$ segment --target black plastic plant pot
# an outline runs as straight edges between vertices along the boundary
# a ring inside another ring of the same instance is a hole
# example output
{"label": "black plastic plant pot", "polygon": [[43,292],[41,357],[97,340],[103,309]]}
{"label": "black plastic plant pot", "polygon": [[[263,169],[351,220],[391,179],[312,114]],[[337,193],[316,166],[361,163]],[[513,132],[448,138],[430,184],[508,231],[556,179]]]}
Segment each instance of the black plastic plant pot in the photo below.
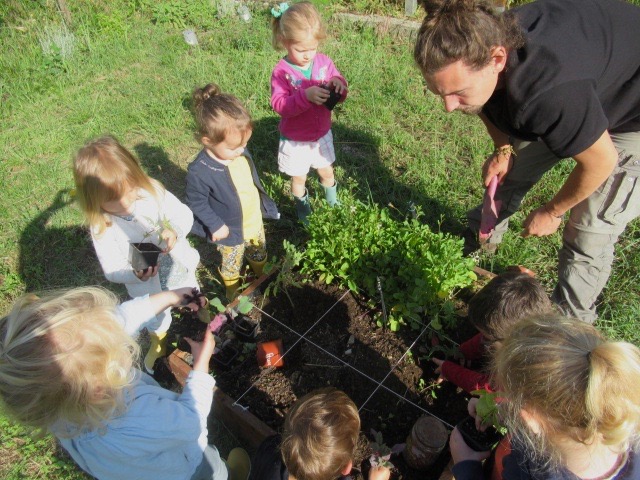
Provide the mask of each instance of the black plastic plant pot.
{"label": "black plastic plant pot", "polygon": [[158,256],[162,251],[159,247],[152,243],[142,242],[144,243],[130,243],[129,254],[129,260],[134,270],[138,271],[147,269],[150,267],[155,267],[158,263]]}
{"label": "black plastic plant pot", "polygon": [[239,340],[246,342],[254,343],[256,340],[258,327],[258,323],[254,320],[244,315],[238,315],[230,324],[231,328],[236,335]]}
{"label": "black plastic plant pot", "polygon": [[223,346],[221,350],[216,351],[212,357],[212,359],[215,365],[222,368],[227,368],[231,366],[231,365],[238,356],[239,352],[235,347],[230,344]]}
{"label": "black plastic plant pot", "polygon": [[333,89],[327,86],[323,86],[322,88],[329,91],[330,95],[329,97],[324,104],[325,107],[330,110],[333,110],[342,97],[342,94],[338,93]]}
{"label": "black plastic plant pot", "polygon": [[500,440],[502,436],[493,426],[489,426],[485,431],[478,430],[475,425],[475,420],[473,417],[469,416],[457,424],[458,429],[462,435],[467,445],[474,450],[480,452],[490,451]]}

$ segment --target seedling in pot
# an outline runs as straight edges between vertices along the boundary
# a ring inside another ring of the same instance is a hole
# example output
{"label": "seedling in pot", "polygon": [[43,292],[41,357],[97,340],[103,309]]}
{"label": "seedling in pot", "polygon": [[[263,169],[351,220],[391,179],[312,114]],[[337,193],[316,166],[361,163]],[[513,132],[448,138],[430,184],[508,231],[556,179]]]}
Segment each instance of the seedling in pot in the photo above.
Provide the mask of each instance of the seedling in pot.
{"label": "seedling in pot", "polygon": [[483,424],[489,426],[483,431],[476,429],[476,420],[470,416],[460,422],[457,426],[468,446],[477,451],[489,451],[506,434],[507,430],[505,426],[500,422],[499,413],[499,403],[501,399],[501,392],[492,392],[487,384],[484,389],[476,390],[470,393],[480,396],[476,405],[476,413]]}
{"label": "seedling in pot", "polygon": [[147,270],[148,268],[157,266],[160,253],[162,253],[162,249],[153,243],[145,242],[138,243],[130,243],[129,252],[129,261],[134,271],[140,271]]}
{"label": "seedling in pot", "polygon": [[236,334],[239,339],[244,342],[255,342],[257,334],[258,327],[258,323],[246,315],[240,314],[234,318],[230,324],[231,328]]}
{"label": "seedling in pot", "polygon": [[374,439],[374,441],[369,444],[373,452],[369,459],[370,465],[374,467],[382,466],[391,469],[395,466],[389,461],[392,455],[400,453],[405,447],[405,443],[397,444],[390,448],[384,443],[383,437],[381,432],[371,429],[370,432]]}

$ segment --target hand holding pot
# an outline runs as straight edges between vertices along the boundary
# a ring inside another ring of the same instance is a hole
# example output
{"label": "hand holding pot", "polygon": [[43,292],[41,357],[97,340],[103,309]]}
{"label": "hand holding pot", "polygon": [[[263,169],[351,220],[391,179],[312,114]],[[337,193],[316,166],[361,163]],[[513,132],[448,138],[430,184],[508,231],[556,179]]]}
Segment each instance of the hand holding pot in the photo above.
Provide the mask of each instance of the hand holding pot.
{"label": "hand holding pot", "polygon": [[146,281],[150,278],[156,276],[158,272],[158,268],[159,267],[155,266],[154,267],[150,267],[145,270],[140,270],[138,271],[134,270],[134,274],[142,281]]}
{"label": "hand holding pot", "polygon": [[452,431],[449,442],[450,450],[454,465],[462,461],[469,460],[481,461],[489,457],[491,453],[490,451],[478,452],[472,449],[466,444],[462,435],[456,426]]}
{"label": "hand holding pot", "polygon": [[209,371],[209,362],[214,351],[215,347],[215,338],[208,328],[205,331],[203,340],[201,342],[197,342],[189,338],[184,337],[190,347],[194,359],[193,370],[208,373]]}
{"label": "hand holding pot", "polygon": [[329,91],[319,86],[313,86],[306,89],[305,92],[306,98],[312,103],[319,105],[323,105],[329,97],[330,95]]}

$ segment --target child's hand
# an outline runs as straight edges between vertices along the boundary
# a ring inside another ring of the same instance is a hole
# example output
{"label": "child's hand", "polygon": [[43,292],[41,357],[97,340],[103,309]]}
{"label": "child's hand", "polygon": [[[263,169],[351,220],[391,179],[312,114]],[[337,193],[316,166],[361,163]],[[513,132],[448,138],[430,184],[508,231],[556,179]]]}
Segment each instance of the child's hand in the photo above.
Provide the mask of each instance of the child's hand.
{"label": "child's hand", "polygon": [[307,98],[310,102],[318,105],[322,105],[326,102],[330,95],[329,91],[321,87],[317,86],[313,86],[305,89],[305,94]]}
{"label": "child's hand", "polygon": [[336,93],[343,95],[343,94],[347,92],[347,89],[345,85],[336,77],[333,78],[328,81],[328,85],[331,87],[332,85],[334,90],[335,89]]}
{"label": "child's hand", "polygon": [[369,472],[368,480],[389,480],[391,472],[389,468],[382,466],[376,466],[371,468]]}
{"label": "child's hand", "polygon": [[134,270],[134,274],[142,281],[146,281],[150,278],[156,276],[158,272],[158,266],[154,266],[156,267],[149,267],[148,269],[144,270],[140,270],[138,271]]}
{"label": "child's hand", "polygon": [[467,407],[469,415],[475,419],[475,424],[477,429],[481,431],[485,431],[489,425],[482,422],[482,418],[478,415],[476,410],[476,406],[480,399],[476,397],[472,397],[469,401]]}
{"label": "child's hand", "polygon": [[198,343],[190,338],[185,337],[185,339],[191,347],[191,352],[194,359],[193,370],[208,373],[209,371],[209,362],[215,348],[215,340],[213,335],[207,326],[205,331],[203,341]]}
{"label": "child's hand", "polygon": [[225,225],[221,226],[217,231],[212,233],[211,236],[211,240],[214,242],[221,240],[228,237],[230,232],[229,233],[229,228]]}
{"label": "child's hand", "polygon": [[193,298],[194,294],[197,290],[191,287],[185,287],[176,289],[170,291],[175,294],[176,298],[172,306],[177,307],[185,306],[193,311],[197,311],[201,308],[206,306],[208,302],[205,296],[201,296],[197,297],[197,301],[198,302],[194,301],[184,304],[187,299]]}
{"label": "child's hand", "polygon": [[162,253],[167,253],[172,250],[177,240],[177,236],[176,232],[171,229],[165,229],[161,231],[160,238],[165,242],[166,246]]}
{"label": "child's hand", "polygon": [[437,365],[437,367],[435,371],[439,376],[436,383],[439,384],[443,382],[444,381],[449,380],[443,375],[442,370],[442,366],[446,360],[442,360],[435,358],[432,357],[431,360],[433,363]]}
{"label": "child's hand", "polygon": [[464,440],[463,436],[455,426],[451,434],[449,444],[454,465],[465,460],[470,460],[481,461],[489,457],[491,452],[489,451],[481,452],[477,452],[469,447]]}

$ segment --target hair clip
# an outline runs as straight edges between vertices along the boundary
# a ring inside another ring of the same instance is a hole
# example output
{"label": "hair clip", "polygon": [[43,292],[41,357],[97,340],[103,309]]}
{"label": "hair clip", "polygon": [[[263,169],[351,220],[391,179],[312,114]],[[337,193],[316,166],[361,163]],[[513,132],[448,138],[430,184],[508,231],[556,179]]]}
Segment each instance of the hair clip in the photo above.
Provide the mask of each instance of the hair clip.
{"label": "hair clip", "polygon": [[271,12],[274,18],[280,18],[285,11],[289,8],[289,4],[286,2],[282,2],[278,6],[271,8]]}

